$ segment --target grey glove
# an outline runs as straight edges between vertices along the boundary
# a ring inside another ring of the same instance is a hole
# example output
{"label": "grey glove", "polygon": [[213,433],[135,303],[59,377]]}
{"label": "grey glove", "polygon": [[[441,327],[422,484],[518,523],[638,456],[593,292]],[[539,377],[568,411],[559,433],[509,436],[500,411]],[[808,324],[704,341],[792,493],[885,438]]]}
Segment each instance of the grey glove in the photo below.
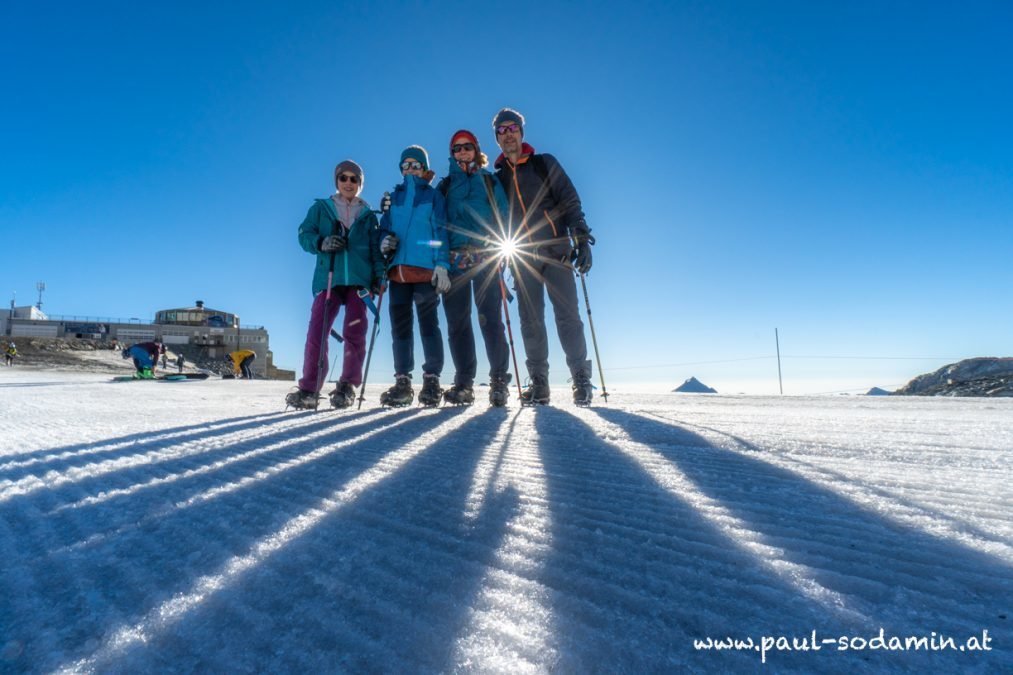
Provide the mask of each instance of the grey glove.
{"label": "grey glove", "polygon": [[447,269],[438,265],[434,271],[431,282],[438,294],[445,294],[451,289],[451,283]]}
{"label": "grey glove", "polygon": [[327,253],[333,253],[345,250],[347,243],[346,239],[340,235],[331,235],[324,238],[320,245],[320,251]]}
{"label": "grey glove", "polygon": [[389,256],[397,249],[399,241],[397,237],[392,234],[384,237],[380,245],[380,251],[385,256]]}

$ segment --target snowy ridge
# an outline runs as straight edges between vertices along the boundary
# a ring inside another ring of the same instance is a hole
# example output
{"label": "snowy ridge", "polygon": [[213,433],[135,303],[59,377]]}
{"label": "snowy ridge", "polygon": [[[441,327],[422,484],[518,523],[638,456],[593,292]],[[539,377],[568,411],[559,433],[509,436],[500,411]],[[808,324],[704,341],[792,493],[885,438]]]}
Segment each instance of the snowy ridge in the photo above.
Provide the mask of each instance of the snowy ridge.
{"label": "snowy ridge", "polygon": [[[996,672],[1013,667],[1009,613],[1013,596],[1013,487],[1013,400],[959,399],[615,396],[608,407],[418,409],[280,413],[286,386],[270,382],[141,383],[113,386],[95,376],[0,372],[0,422],[8,432],[0,456],[0,670],[19,672],[257,671],[266,672],[660,672],[665,671]],[[882,626],[888,636],[991,636],[990,652],[821,651],[760,653],[694,650],[693,639],[774,636],[874,637]]]}

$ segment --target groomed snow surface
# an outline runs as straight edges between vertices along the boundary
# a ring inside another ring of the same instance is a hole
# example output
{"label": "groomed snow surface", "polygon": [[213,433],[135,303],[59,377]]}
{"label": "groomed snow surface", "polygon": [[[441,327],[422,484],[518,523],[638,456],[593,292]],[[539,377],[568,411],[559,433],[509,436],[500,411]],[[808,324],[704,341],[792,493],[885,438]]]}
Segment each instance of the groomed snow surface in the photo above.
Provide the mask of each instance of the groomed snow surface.
{"label": "groomed snow surface", "polygon": [[[614,392],[609,404],[576,410],[566,390],[554,390],[552,407],[463,408],[381,410],[375,405],[384,383],[370,388],[362,411],[283,412],[287,383],[234,381],[110,383],[107,375],[0,368],[0,663],[2,672],[390,672],[1011,672],[1013,606],[1013,400],[876,397],[741,397]],[[769,649],[696,650],[694,640],[752,639],[758,649],[766,636]],[[884,645],[924,637],[921,650],[872,649],[882,627]],[[819,651],[785,651],[791,639],[813,641]]]}

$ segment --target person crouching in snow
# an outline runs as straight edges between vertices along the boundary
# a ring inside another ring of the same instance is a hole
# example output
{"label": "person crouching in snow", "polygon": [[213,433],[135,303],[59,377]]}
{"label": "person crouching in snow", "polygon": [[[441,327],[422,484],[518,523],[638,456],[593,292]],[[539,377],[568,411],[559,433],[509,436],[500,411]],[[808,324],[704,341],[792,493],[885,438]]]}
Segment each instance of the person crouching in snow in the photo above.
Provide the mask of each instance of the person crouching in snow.
{"label": "person crouching in snow", "polygon": [[253,380],[252,363],[256,358],[256,352],[248,350],[237,350],[229,353],[226,358],[232,368],[233,375],[238,378]]}
{"label": "person crouching in snow", "polygon": [[[317,256],[311,289],[314,295],[306,338],[302,376],[298,383],[298,390],[286,396],[286,404],[301,409],[315,409],[326,375],[329,340],[324,335],[330,331],[342,306],[345,310],[343,326],[344,354],[340,378],[330,396],[331,406],[345,409],[355,400],[355,387],[361,385],[367,330],[366,306],[357,291],[364,288],[378,294],[383,270],[383,261],[379,251],[378,222],[369,205],[359,197],[364,181],[363,170],[354,161],[346,160],[337,165],[333,174],[337,192],[329,198],[315,200],[298,230],[298,240],[303,249]],[[328,296],[328,277],[331,277],[329,300]]]}
{"label": "person crouching in snow", "polygon": [[123,350],[121,354],[123,359],[132,358],[135,369],[134,377],[138,379],[154,379],[154,366],[161,352],[162,347],[160,343],[156,342],[141,342],[133,345]]}
{"label": "person crouching in snow", "polygon": [[388,259],[389,303],[395,373],[395,385],[381,395],[381,404],[387,406],[406,406],[415,398],[411,380],[414,363],[413,302],[418,311],[419,328],[425,359],[423,366],[423,384],[419,396],[420,405],[437,406],[442,396],[439,379],[444,363],[443,341],[438,316],[439,295],[450,289],[445,200],[430,184],[434,174],[430,171],[427,152],[419,146],[411,146],[402,151],[400,167],[403,179],[389,198],[384,199],[380,229],[380,253]]}

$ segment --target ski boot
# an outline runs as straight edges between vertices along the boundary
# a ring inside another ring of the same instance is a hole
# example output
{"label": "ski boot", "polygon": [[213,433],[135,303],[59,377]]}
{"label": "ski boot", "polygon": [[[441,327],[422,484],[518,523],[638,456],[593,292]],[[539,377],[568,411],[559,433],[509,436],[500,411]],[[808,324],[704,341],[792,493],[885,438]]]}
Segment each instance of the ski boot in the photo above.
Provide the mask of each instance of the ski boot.
{"label": "ski boot", "polygon": [[550,391],[547,382],[547,377],[538,375],[533,375],[530,379],[528,386],[520,393],[521,406],[546,405],[550,402]]}
{"label": "ski boot", "polygon": [[288,394],[285,399],[286,405],[299,410],[316,410],[318,405],[318,397],[316,392],[299,389]]}
{"label": "ski boot", "polygon": [[572,382],[573,401],[575,406],[583,407],[587,407],[591,405],[593,394],[593,386],[590,381],[590,377],[585,373],[574,375]]}
{"label": "ski boot", "polygon": [[351,383],[344,381],[339,381],[334,389],[329,396],[331,405],[334,409],[343,409],[351,406],[355,399],[355,391],[354,387]]}
{"label": "ski boot", "polygon": [[389,389],[380,396],[380,402],[383,407],[403,407],[409,405],[412,401],[414,397],[414,391],[411,385],[411,379],[409,375],[395,375],[396,381],[394,386]]}
{"label": "ski boot", "polygon": [[439,376],[432,374],[424,374],[423,379],[423,384],[418,397],[419,404],[428,407],[434,407],[438,405],[442,398],[443,392],[439,384]]}
{"label": "ski boot", "polygon": [[155,379],[155,377],[152,369],[146,368],[135,373],[134,377],[137,379],[144,379],[148,380]]}
{"label": "ski boot", "polygon": [[474,402],[474,392],[471,386],[456,384],[443,392],[443,396],[444,400],[447,404],[461,406],[471,406]]}
{"label": "ski boot", "polygon": [[489,401],[491,406],[496,407],[505,407],[509,398],[509,385],[511,376],[509,374],[502,376],[493,376],[490,382]]}

